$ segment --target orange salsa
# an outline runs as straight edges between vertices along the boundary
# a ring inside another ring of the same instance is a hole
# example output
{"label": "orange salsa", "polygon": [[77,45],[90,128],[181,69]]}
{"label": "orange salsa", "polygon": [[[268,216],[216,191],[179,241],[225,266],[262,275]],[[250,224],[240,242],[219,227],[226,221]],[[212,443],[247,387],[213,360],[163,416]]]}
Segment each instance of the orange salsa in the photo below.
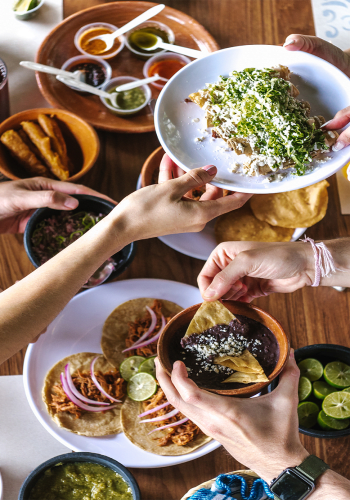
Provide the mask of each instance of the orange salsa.
{"label": "orange salsa", "polygon": [[113,46],[109,51],[103,52],[107,44],[101,40],[97,40],[89,41],[93,38],[105,34],[109,34],[113,32],[107,28],[93,28],[84,32],[81,36],[79,40],[79,45],[81,46],[82,50],[92,55],[97,55],[103,53],[103,56],[107,55],[112,54],[118,49],[121,44],[119,40],[115,39]]}
{"label": "orange salsa", "polygon": [[[182,61],[175,59],[165,59],[156,62],[151,66],[148,72],[149,76],[158,75],[164,78],[169,79],[176,73],[186,65],[186,63]],[[166,82],[158,81],[156,82],[160,85],[165,85]]]}

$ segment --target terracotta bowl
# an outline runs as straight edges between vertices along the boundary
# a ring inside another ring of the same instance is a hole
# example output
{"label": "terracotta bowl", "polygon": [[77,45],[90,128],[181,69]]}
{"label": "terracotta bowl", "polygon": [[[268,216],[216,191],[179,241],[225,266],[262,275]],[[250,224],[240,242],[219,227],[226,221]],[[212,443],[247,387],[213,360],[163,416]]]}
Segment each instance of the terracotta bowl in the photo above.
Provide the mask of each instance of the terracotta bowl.
{"label": "terracotta bowl", "polygon": [[[98,157],[100,146],[98,137],[94,129],[86,122],[74,114],[70,112],[58,109],[42,108],[22,111],[10,117],[0,124],[0,137],[6,130],[20,128],[20,123],[25,120],[36,121],[39,114],[44,114],[55,117],[59,125],[67,146],[68,156],[74,166],[74,170],[71,176],[66,180],[74,182],[79,179],[92,168]],[[28,172],[13,159],[4,145],[0,142],[0,172],[5,176],[13,180],[32,177]]]}
{"label": "terracotta bowl", "polygon": [[143,165],[141,172],[141,186],[144,187],[148,186],[157,182],[159,170],[159,166],[162,158],[165,153],[162,147],[159,147],[148,157]]}
{"label": "terracotta bowl", "polygon": [[[269,377],[269,381],[250,385],[242,388],[234,389],[207,389],[208,391],[227,396],[250,397],[261,392],[266,387],[281,373],[287,361],[289,354],[289,341],[282,326],[275,318],[265,311],[254,305],[233,301],[224,301],[225,306],[234,314],[242,315],[255,320],[261,323],[272,331],[276,338],[278,343],[280,352],[278,361],[274,370]],[[162,366],[168,374],[171,375],[172,369],[172,365],[169,354],[173,337],[180,328],[189,324],[201,304],[196,304],[182,311],[172,318],[163,331],[158,342],[158,357]]]}

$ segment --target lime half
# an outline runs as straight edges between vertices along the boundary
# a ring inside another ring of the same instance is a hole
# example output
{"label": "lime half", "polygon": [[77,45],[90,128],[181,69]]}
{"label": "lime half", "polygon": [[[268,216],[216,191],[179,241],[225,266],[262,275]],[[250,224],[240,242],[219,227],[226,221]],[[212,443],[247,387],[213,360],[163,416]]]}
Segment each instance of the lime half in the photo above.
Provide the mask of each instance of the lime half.
{"label": "lime half", "polygon": [[317,360],[313,358],[309,358],[302,360],[298,365],[300,371],[301,376],[305,376],[306,377],[312,382],[317,380],[320,379],[323,373],[323,367],[321,363]]}
{"label": "lime half", "polygon": [[314,426],[317,422],[317,418],[319,413],[319,408],[316,403],[310,402],[303,402],[298,405],[298,410],[297,408],[298,413],[299,423],[300,426],[306,428],[310,428]]}
{"label": "lime half", "polygon": [[317,422],[320,426],[321,427],[326,430],[341,430],[345,429],[349,426],[350,420],[350,419],[346,419],[340,420],[335,419],[326,415],[324,411],[320,411],[319,416],[318,414]]}
{"label": "lime half", "polygon": [[319,399],[323,399],[328,395],[336,391],[336,389],[328,384],[328,383],[321,381],[317,381],[313,383],[313,393],[315,397]]}
{"label": "lime half", "polygon": [[127,358],[121,363],[120,368],[120,372],[121,376],[124,380],[129,381],[133,375],[134,376],[138,372],[140,365],[147,359],[141,356],[132,356],[128,358]]}
{"label": "lime half", "polygon": [[130,398],[135,401],[143,401],[148,399],[155,394],[157,388],[157,384],[155,378],[151,375],[147,373],[138,373],[129,380],[127,387],[127,393]]}
{"label": "lime half", "polygon": [[156,377],[156,372],[155,363],[154,361],[156,356],[155,356],[148,358],[144,361],[143,361],[139,367],[139,373],[142,372],[148,373],[154,377]]}
{"label": "lime half", "polygon": [[330,385],[339,389],[343,389],[350,386],[350,366],[340,361],[336,361],[329,363],[325,366],[324,373],[324,378]]}
{"label": "lime half", "polygon": [[310,381],[307,377],[303,376],[301,376],[299,382],[298,393],[299,401],[303,401],[307,399],[310,395],[312,391],[312,385]]}
{"label": "lime half", "polygon": [[350,417],[350,393],[342,391],[338,391],[331,394],[326,397],[323,402],[322,407],[327,416],[337,419],[346,419]]}

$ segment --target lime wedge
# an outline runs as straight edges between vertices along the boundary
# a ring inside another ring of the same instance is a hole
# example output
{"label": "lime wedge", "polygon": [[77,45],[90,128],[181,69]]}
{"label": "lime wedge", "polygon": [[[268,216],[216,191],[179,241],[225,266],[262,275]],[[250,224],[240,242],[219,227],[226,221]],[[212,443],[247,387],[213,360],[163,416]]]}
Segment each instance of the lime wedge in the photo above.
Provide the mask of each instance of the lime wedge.
{"label": "lime wedge", "polygon": [[147,373],[138,373],[129,380],[127,387],[127,393],[130,398],[135,401],[143,401],[148,399],[155,394],[157,388],[157,384],[155,378],[151,375]]}
{"label": "lime wedge", "polygon": [[120,372],[121,376],[124,380],[129,381],[133,375],[134,376],[138,372],[140,365],[147,359],[141,356],[132,356],[128,358],[127,358],[121,363],[120,368]]}
{"label": "lime wedge", "polygon": [[318,414],[317,422],[320,426],[321,427],[326,430],[341,430],[345,429],[349,426],[350,420],[350,419],[337,420],[326,415],[324,411],[320,411],[319,416]]}
{"label": "lime wedge", "polygon": [[155,356],[148,358],[144,361],[141,364],[138,371],[140,372],[138,373],[143,372],[148,373],[154,377],[156,377],[156,370],[154,361],[156,356]]}
{"label": "lime wedge", "polygon": [[307,377],[303,376],[301,376],[299,382],[298,393],[299,401],[303,401],[307,399],[310,395],[312,391],[312,385],[310,381]]}
{"label": "lime wedge", "polygon": [[347,392],[350,393],[350,387],[343,389],[342,393],[343,392]]}
{"label": "lime wedge", "polygon": [[320,379],[323,373],[323,367],[321,363],[317,360],[313,358],[309,358],[302,360],[298,365],[300,371],[301,376],[305,376],[306,377],[312,382],[317,380]]}
{"label": "lime wedge", "polygon": [[336,361],[329,363],[325,366],[324,373],[324,378],[330,385],[339,389],[343,389],[350,386],[350,366],[340,361]]}
{"label": "lime wedge", "polygon": [[323,401],[322,408],[326,415],[333,418],[338,419],[346,419],[350,417],[350,393],[342,391],[338,391],[331,394],[327,396]]}
{"label": "lime wedge", "polygon": [[317,423],[317,419],[319,411],[319,407],[315,403],[311,402],[303,402],[298,405],[298,410],[299,426],[306,428],[311,428]]}
{"label": "lime wedge", "polygon": [[19,13],[27,12],[35,8],[38,4],[38,0],[19,0],[19,1],[15,3],[14,8],[15,11]]}
{"label": "lime wedge", "polygon": [[328,383],[321,381],[317,381],[313,383],[313,393],[315,397],[319,399],[323,399],[328,395],[336,391],[336,389],[328,384]]}

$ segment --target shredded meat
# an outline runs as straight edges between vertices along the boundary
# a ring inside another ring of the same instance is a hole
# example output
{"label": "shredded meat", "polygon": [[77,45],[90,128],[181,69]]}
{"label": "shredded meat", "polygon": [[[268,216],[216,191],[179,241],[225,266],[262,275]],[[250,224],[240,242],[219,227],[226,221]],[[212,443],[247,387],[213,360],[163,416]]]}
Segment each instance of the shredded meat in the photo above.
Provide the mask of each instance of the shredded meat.
{"label": "shredded meat", "polygon": [[[118,370],[112,370],[103,374],[99,371],[95,372],[95,375],[98,381],[105,391],[113,397],[117,399],[121,399],[125,396],[126,384],[123,378],[122,379]],[[93,382],[89,373],[83,373],[78,370],[76,374],[72,376],[73,384],[82,395],[92,400],[102,402],[114,402],[110,400],[99,391]],[[52,387],[55,394],[52,395],[52,402],[50,405],[56,413],[61,412],[67,412],[73,414],[76,418],[80,418],[86,412],[69,400],[64,391],[60,382]]]}
{"label": "shredded meat", "polygon": [[[130,347],[148,330],[151,324],[151,317],[147,310],[144,317],[129,324],[129,330],[128,335],[125,341],[126,347]],[[157,352],[157,342],[154,342],[146,346],[138,349],[128,351],[126,354],[127,357],[134,356],[135,354],[146,357],[154,356]],[[156,326],[154,330],[150,335],[151,338],[156,335],[160,329],[161,325],[162,305],[159,300],[155,300],[153,305],[151,308],[155,313],[157,317],[157,322]],[[165,316],[166,324],[170,320],[172,316]]]}
{"label": "shredded meat", "polygon": [[[189,420],[183,424],[165,429],[166,435],[158,439],[158,446],[165,446],[172,443],[182,447],[190,442],[201,432],[196,424]],[[162,389],[160,387],[156,394],[151,398],[143,403],[144,410],[146,411],[154,408],[166,402],[167,400]],[[152,424],[158,427],[179,421],[185,417],[181,412],[176,415],[163,421],[159,421]],[[167,414],[175,408],[169,405],[159,410],[146,418],[153,418]]]}

